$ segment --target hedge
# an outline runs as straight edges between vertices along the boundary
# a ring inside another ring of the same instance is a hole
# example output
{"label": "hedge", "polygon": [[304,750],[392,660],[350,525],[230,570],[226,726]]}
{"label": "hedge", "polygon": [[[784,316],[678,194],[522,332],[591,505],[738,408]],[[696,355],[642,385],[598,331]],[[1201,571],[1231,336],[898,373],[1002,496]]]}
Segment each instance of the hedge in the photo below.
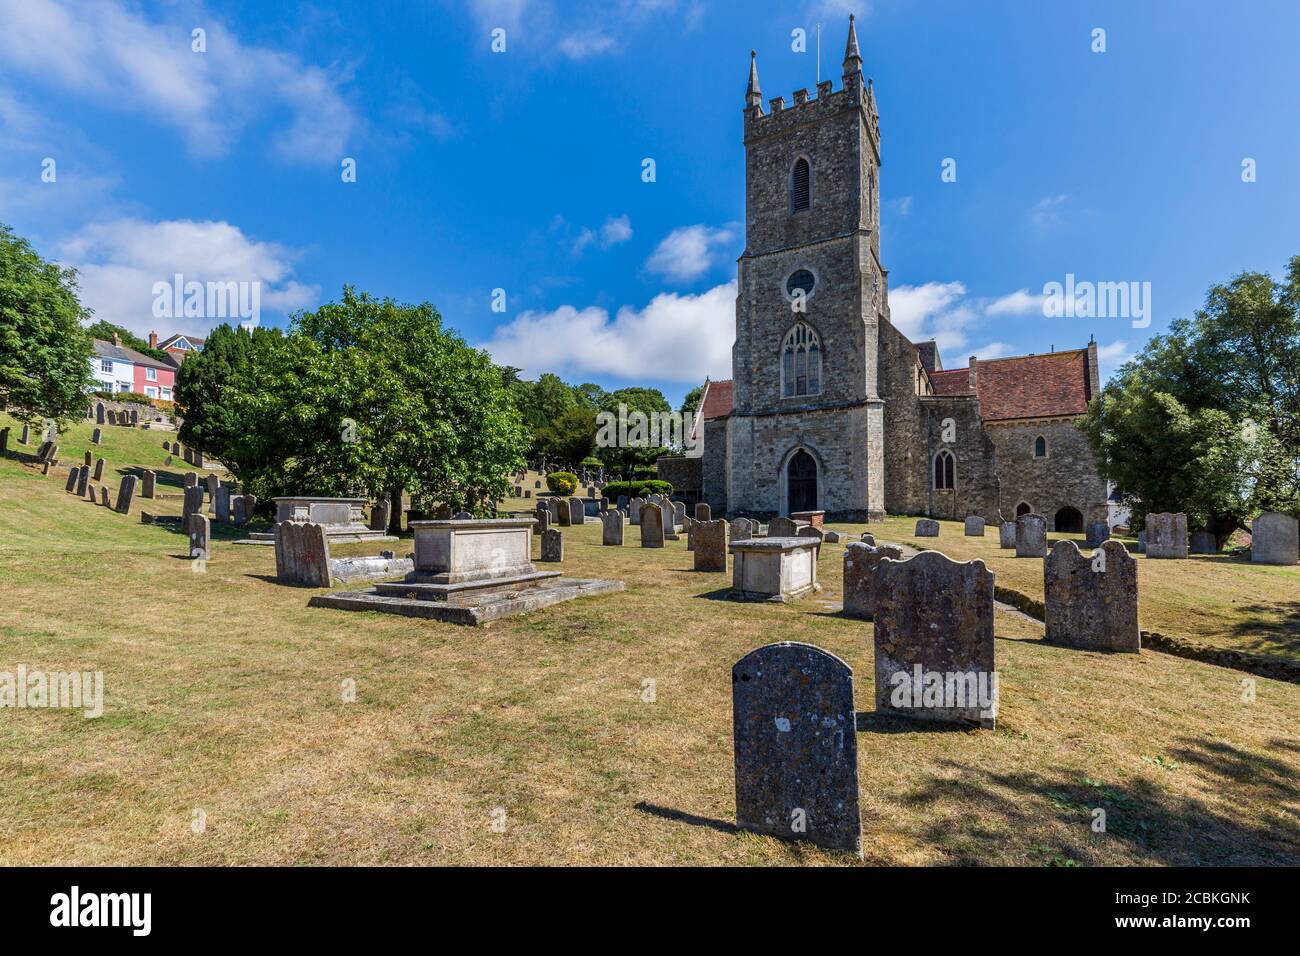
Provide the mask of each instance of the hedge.
{"label": "hedge", "polygon": [[607,483],[601,491],[602,495],[612,501],[616,500],[619,496],[626,496],[630,499],[638,497],[644,498],[650,494],[671,495],[673,488],[671,482],[655,479],[643,479],[630,481],[616,481]]}
{"label": "hedge", "polygon": [[578,479],[575,474],[568,472],[552,472],[546,476],[547,487],[553,494],[566,496],[571,495],[575,492],[578,486]]}

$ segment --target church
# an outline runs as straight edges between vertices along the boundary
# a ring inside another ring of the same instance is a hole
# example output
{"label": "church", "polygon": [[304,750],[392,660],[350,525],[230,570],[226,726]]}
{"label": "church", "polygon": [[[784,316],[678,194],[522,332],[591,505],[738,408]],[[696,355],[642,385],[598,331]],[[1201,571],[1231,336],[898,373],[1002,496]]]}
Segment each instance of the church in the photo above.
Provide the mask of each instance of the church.
{"label": "church", "polygon": [[890,321],[888,277],[879,249],[881,134],[873,85],[865,80],[854,25],[851,17],[840,91],[821,81],[814,97],[799,89],[789,104],[780,96],[763,105],[755,56],[752,52],[743,120],[746,175],[746,246],[739,260],[732,380],[706,383],[699,411],[704,454],[670,471],[717,514],[768,516],[821,509],[830,519],[871,521],[892,513],[958,519],[977,514],[991,523],[1031,512],[1043,515],[1052,531],[1082,531],[1088,522],[1107,520],[1107,488],[1077,422],[1100,387],[1095,341],[1079,349],[981,361],[971,356],[965,367],[945,369],[934,341],[912,343]]}

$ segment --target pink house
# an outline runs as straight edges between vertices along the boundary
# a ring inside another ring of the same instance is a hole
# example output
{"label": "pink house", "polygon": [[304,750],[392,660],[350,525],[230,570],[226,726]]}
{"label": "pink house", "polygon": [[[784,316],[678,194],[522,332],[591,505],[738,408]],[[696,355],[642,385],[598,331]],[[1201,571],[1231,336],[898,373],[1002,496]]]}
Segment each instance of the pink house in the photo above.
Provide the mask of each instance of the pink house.
{"label": "pink house", "polygon": [[174,397],[174,390],[176,369],[168,364],[135,352],[133,391],[154,398],[171,401]]}

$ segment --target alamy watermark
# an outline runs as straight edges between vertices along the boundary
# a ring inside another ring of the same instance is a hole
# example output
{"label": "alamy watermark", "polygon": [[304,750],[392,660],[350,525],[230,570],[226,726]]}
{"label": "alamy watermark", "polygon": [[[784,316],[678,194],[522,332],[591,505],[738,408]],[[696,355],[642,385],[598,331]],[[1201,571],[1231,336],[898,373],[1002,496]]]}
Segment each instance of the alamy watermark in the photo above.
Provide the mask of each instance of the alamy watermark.
{"label": "alamy watermark", "polygon": [[29,709],[45,708],[56,709],[81,709],[86,719],[99,718],[103,712],[103,673],[99,671],[91,672],[47,672],[40,670],[29,670],[26,664],[19,664],[13,672],[0,670],[0,708]]}
{"label": "alamy watermark", "polygon": [[1073,273],[1067,273],[1064,283],[1049,280],[1043,287],[1043,315],[1048,318],[1131,318],[1133,328],[1141,329],[1150,326],[1152,313],[1152,283],[1133,281],[1107,282],[1077,281]]}
{"label": "alamy watermark", "polygon": [[972,671],[948,672],[924,669],[922,665],[916,664],[911,671],[903,670],[894,672],[888,680],[891,685],[890,700],[891,706],[898,709],[966,709],[978,707],[982,717],[995,717],[998,700],[999,676],[997,672]]}
{"label": "alamy watermark", "polygon": [[250,325],[260,324],[261,281],[186,281],[182,273],[175,273],[171,282],[161,281],[154,283],[151,290],[153,297],[152,313],[155,318],[243,319]]}
{"label": "alamy watermark", "polygon": [[617,412],[603,411],[596,415],[598,430],[595,444],[599,447],[635,448],[680,447],[688,451],[695,451],[701,438],[695,431],[695,414],[690,412],[653,412],[629,411],[625,404],[620,403]]}

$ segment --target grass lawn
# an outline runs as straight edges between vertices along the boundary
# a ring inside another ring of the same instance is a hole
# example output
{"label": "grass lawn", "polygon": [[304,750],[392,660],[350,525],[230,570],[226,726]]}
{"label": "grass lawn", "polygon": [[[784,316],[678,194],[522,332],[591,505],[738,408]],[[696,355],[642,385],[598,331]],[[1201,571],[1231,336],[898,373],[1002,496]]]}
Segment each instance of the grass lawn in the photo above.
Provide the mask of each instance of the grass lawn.
{"label": "grass lawn", "polygon": [[[180,533],[139,522],[138,509],[177,513],[180,498],[138,504],[129,519],[63,493],[64,468],[46,477],[8,457],[0,461],[0,669],[102,670],[106,712],[97,720],[60,710],[0,710],[0,864],[858,864],[843,855],[733,831],[730,665],[753,647],[783,638],[814,643],[846,659],[857,677],[863,844],[868,864],[1300,864],[1300,686],[1255,677],[1255,701],[1244,701],[1240,672],[1157,653],[1109,655],[1045,646],[1039,626],[1015,613],[996,617],[1003,706],[996,733],[932,727],[873,717],[871,625],[838,616],[843,545],[822,548],[822,594],[782,607],[718,600],[730,576],[693,573],[684,540],[656,550],[602,545],[598,521],[564,530],[567,573],[626,580],[624,593],[576,601],[475,629],[384,615],[307,608],[312,589],[276,585],[271,548],[233,545],[220,535],[203,573],[193,573]],[[1237,578],[1251,570],[1212,558],[1143,571],[1143,623],[1175,634],[1232,637],[1233,602],[1279,606],[1296,599],[1298,570]],[[996,537],[967,541],[947,522],[936,545],[961,558],[977,548],[1004,584],[1032,593],[1042,565],[996,554]],[[104,447],[110,466],[161,465],[163,433],[107,428]],[[872,526],[879,537],[911,543],[912,520]],[[64,462],[80,461],[79,424],[61,443]],[[1107,810],[1107,833],[1092,832],[1092,809]],[[356,702],[344,702],[341,686],[355,680]],[[492,828],[496,808],[506,811],[504,833]],[[641,700],[645,680],[655,681],[655,701]],[[207,814],[204,833],[191,827],[197,809]]]}

